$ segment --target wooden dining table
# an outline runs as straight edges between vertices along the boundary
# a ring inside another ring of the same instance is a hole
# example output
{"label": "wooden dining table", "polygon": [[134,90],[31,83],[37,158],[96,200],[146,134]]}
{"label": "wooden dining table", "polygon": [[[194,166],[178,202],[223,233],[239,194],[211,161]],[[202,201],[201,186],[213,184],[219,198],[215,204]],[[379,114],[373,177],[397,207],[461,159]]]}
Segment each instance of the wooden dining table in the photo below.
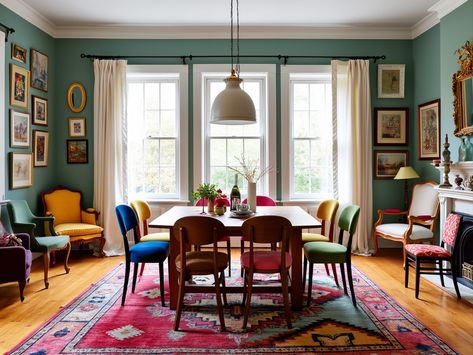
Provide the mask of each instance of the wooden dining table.
{"label": "wooden dining table", "polygon": [[[274,206],[268,207],[258,206],[256,213],[251,216],[272,215],[286,217],[292,223],[292,232],[289,243],[289,251],[293,259],[293,263],[291,269],[291,279],[290,288],[292,309],[299,311],[302,307],[303,292],[302,285],[302,229],[309,228],[321,228],[321,222],[320,222],[300,207],[296,206]],[[179,253],[179,243],[177,236],[173,235],[173,227],[176,221],[181,218],[187,216],[198,216],[202,211],[202,207],[190,206],[175,206],[170,209],[149,223],[149,227],[165,229],[169,229],[170,233],[169,288],[170,308],[175,310],[177,306],[178,292],[178,273],[175,266],[175,260]],[[245,219],[252,217],[240,218],[233,218],[228,210],[224,215],[220,216],[210,214],[208,215],[220,220],[225,225],[225,235],[232,236],[242,236],[242,225]],[[241,286],[226,286],[226,293],[243,293],[243,287]],[[273,286],[255,288],[254,293],[261,293],[268,292],[270,288],[275,286]]]}

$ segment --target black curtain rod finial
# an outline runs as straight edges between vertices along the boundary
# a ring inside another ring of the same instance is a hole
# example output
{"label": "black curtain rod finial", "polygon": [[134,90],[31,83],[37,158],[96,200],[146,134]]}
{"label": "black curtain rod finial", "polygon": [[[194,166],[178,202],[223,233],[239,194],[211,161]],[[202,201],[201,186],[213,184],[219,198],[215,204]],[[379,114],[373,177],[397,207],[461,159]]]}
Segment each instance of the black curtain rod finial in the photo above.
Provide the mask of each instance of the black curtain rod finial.
{"label": "black curtain rod finial", "polygon": [[5,25],[1,23],[0,22],[0,27],[4,29],[5,37],[5,42],[8,42],[8,38],[9,34],[11,34],[15,32],[15,29],[12,28]]}

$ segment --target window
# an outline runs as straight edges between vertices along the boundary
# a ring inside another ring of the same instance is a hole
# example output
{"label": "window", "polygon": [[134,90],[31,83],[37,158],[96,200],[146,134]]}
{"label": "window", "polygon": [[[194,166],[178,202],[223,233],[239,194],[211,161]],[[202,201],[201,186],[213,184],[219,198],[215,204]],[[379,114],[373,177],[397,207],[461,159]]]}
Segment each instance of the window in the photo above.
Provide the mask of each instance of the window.
{"label": "window", "polygon": [[[229,75],[229,65],[215,66],[195,65],[194,70],[195,75],[194,100],[194,112],[196,116],[194,123],[194,140],[200,148],[194,151],[201,154],[194,154],[195,163],[194,186],[204,181],[214,183],[224,191],[229,193],[234,183],[235,172],[227,167],[237,167],[239,164],[237,159],[244,155],[245,159],[257,161],[260,167],[275,166],[275,149],[269,149],[275,145],[275,120],[274,105],[269,105],[269,102],[274,102],[275,87],[274,78],[274,66],[266,65],[242,66],[240,77],[243,79],[241,86],[250,96],[255,104],[257,120],[257,124],[247,125],[218,125],[209,123],[211,107],[214,99],[225,87],[224,79]],[[275,180],[274,175],[260,179],[257,188],[258,194],[269,194],[275,197]],[[246,195],[247,185],[246,180],[239,176],[238,184],[241,192]]]}
{"label": "window", "polygon": [[187,136],[187,66],[129,66],[127,74],[127,185],[129,198],[158,199],[187,199],[187,148],[185,144]]}
{"label": "window", "polygon": [[283,166],[291,167],[283,176],[283,199],[303,199],[320,200],[334,196],[333,176],[333,161],[332,98],[330,66],[289,66],[282,68],[282,82],[283,99],[282,110],[282,125]]}

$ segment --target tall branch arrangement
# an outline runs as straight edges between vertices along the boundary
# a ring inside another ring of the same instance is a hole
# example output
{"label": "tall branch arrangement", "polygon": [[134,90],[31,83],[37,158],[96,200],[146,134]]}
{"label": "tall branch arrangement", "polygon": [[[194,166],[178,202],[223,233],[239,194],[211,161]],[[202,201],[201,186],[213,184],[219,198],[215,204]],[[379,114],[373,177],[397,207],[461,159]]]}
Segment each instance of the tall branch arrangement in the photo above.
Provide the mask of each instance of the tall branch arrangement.
{"label": "tall branch arrangement", "polygon": [[243,153],[240,158],[235,155],[235,159],[240,163],[241,167],[232,167],[228,166],[228,168],[234,171],[245,178],[249,183],[256,183],[259,179],[273,170],[271,166],[268,166],[263,169],[259,168],[258,159],[250,160],[246,158]]}

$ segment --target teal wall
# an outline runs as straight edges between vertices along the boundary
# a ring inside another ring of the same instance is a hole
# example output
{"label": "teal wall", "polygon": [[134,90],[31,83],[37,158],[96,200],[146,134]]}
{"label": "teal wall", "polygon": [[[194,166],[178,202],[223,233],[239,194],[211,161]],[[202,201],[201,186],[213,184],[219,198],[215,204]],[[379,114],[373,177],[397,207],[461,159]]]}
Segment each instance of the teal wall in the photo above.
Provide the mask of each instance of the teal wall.
{"label": "teal wall", "polygon": [[[37,167],[33,168],[33,186],[28,188],[9,190],[9,176],[2,177],[6,182],[6,198],[11,199],[26,199],[34,212],[40,212],[41,207],[40,200],[40,192],[51,187],[55,182],[57,165],[55,160],[51,154],[56,150],[56,142],[54,134],[57,131],[56,124],[57,119],[54,113],[57,102],[55,85],[56,81],[56,74],[54,69],[56,65],[55,54],[55,49],[56,41],[51,37],[28,22],[15,14],[1,4],[0,6],[0,22],[15,29],[14,33],[9,35],[9,41],[6,45],[6,54],[5,63],[6,81],[4,89],[6,106],[5,109],[5,135],[1,140],[7,154],[12,151],[19,152],[33,152],[32,131],[30,138],[31,144],[29,149],[15,148],[10,148],[10,136],[9,132],[10,110],[12,108],[17,111],[31,113],[31,94],[48,99],[49,115],[47,127],[43,126],[31,126],[32,130],[38,129],[49,131],[50,146],[49,147],[50,153],[48,167]],[[30,63],[30,49],[33,48],[47,55],[49,60],[48,93],[30,87],[28,102],[28,109],[14,107],[10,106],[10,96],[9,92],[10,88],[10,63],[29,69]],[[25,64],[19,62],[11,59],[11,43],[15,43],[27,50],[27,63]],[[7,156],[5,163],[7,176],[9,172],[8,166],[9,161]]]}

